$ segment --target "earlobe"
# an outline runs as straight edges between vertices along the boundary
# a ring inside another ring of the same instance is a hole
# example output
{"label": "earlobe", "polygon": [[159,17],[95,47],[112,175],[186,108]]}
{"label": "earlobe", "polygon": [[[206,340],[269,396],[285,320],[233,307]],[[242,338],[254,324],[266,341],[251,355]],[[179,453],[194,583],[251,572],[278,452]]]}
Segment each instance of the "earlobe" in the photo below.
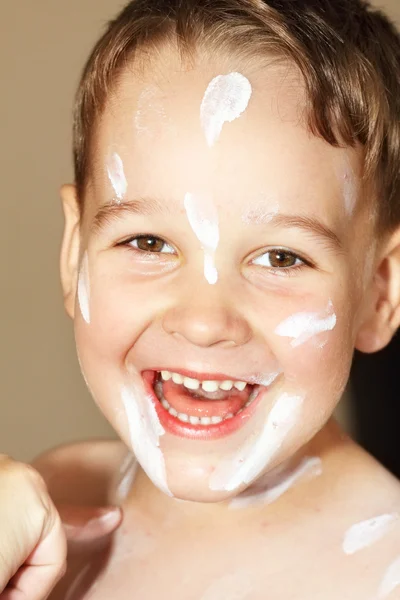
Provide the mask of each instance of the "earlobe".
{"label": "earlobe", "polygon": [[390,342],[400,325],[400,228],[390,236],[390,240],[382,257],[371,285],[369,305],[364,318],[358,331],[355,347],[362,352],[369,353],[380,351]]}
{"label": "earlobe", "polygon": [[63,289],[64,303],[67,314],[74,319],[75,311],[75,302],[78,279],[80,248],[80,210],[77,197],[76,189],[74,185],[63,185],[60,191],[65,219],[63,240],[62,244],[60,260],[60,270],[62,287]]}

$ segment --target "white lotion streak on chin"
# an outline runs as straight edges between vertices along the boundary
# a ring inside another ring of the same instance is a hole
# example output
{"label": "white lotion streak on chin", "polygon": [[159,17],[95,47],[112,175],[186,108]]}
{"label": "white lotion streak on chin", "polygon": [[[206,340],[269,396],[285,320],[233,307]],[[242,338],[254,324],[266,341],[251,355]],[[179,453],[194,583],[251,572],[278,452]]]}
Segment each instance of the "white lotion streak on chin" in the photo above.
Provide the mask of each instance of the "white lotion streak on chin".
{"label": "white lotion streak on chin", "polygon": [[220,75],[214,78],[208,86],[203,98],[200,110],[200,117],[203,130],[209,147],[212,147],[219,139],[224,123],[233,121],[240,117],[247,108],[249,102],[252,94],[252,87],[248,79],[239,73],[233,72],[226,75]]}
{"label": "white lotion streak on chin", "polygon": [[115,194],[118,203],[122,201],[126,195],[128,184],[125,176],[123,162],[118,153],[114,152],[110,157],[108,162],[107,169],[107,173]]}
{"label": "white lotion streak on chin", "polygon": [[394,590],[400,585],[400,556],[392,563],[387,570],[379,588],[378,595],[379,599],[383,599],[387,597]]}
{"label": "white lotion streak on chin", "polygon": [[79,275],[78,284],[78,300],[80,309],[82,316],[86,323],[90,324],[90,290],[89,269],[89,265],[88,256],[85,252],[82,262]]}
{"label": "white lotion streak on chin", "polygon": [[345,535],[343,543],[343,550],[346,555],[351,555],[373,544],[382,538],[389,530],[392,524],[399,519],[399,513],[393,513],[391,514],[384,514],[358,523],[349,528]]}
{"label": "white lotion streak on chin", "polygon": [[215,255],[219,242],[219,236],[218,213],[211,199],[205,196],[199,195],[198,197],[191,193],[186,193],[184,200],[184,204],[187,216],[191,227],[201,244],[204,254],[204,275],[209,284],[214,285],[218,280],[218,272],[215,265]]}
{"label": "white lotion streak on chin", "polygon": [[320,476],[322,473],[322,462],[320,458],[316,457],[305,457],[297,467],[291,471],[284,471],[273,478],[270,484],[266,489],[245,492],[232,500],[229,504],[229,508],[244,508],[257,505],[269,504],[275,501],[291,488],[299,481],[304,478],[308,479]]}
{"label": "white lotion streak on chin", "polygon": [[[321,333],[333,330],[336,325],[337,319],[333,309],[332,301],[329,304],[326,313],[323,317],[320,313],[314,312],[300,312],[290,316],[276,327],[275,332],[279,336],[292,338],[291,346],[296,347],[302,344]],[[324,343],[319,346],[323,347]]]}
{"label": "white lotion streak on chin", "polygon": [[233,574],[230,574],[223,576],[212,583],[201,597],[201,600],[246,600],[252,598],[254,593],[254,576],[248,573],[239,571]]}
{"label": "white lotion streak on chin", "polygon": [[292,396],[285,392],[276,401],[269,414],[263,430],[256,441],[250,440],[231,459],[225,459],[219,463],[210,478],[210,489],[216,491],[234,491],[244,484],[250,484],[259,476],[279,450],[287,436],[298,420],[300,415],[304,398],[300,396]]}
{"label": "white lotion streak on chin", "polygon": [[152,403],[151,399],[146,397],[144,393],[142,398],[139,397],[139,392],[135,392],[124,385],[121,394],[122,400],[128,419],[132,448],[139,463],[148,476],[157,487],[167,495],[173,496],[167,486],[165,462],[160,446],[159,439],[165,432],[158,418],[155,408]]}

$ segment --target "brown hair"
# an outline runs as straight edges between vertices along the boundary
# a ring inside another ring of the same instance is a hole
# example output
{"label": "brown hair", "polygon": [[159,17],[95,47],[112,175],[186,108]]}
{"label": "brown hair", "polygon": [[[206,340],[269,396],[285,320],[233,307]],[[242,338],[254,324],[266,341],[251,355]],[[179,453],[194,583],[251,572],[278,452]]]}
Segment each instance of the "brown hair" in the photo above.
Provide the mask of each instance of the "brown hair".
{"label": "brown hair", "polygon": [[91,149],[96,125],[120,74],[129,62],[142,51],[150,53],[167,43],[176,44],[182,58],[192,59],[197,50],[228,53],[239,58],[269,59],[272,55],[296,65],[303,77],[309,103],[308,123],[311,131],[333,145],[363,146],[365,155],[364,176],[374,181],[379,204],[379,220],[382,227],[391,228],[400,223],[400,36],[386,16],[361,0],[132,0],[111,23],[93,50],[84,70],[77,93],[74,116],[74,151],[75,179],[81,203],[89,177]]}

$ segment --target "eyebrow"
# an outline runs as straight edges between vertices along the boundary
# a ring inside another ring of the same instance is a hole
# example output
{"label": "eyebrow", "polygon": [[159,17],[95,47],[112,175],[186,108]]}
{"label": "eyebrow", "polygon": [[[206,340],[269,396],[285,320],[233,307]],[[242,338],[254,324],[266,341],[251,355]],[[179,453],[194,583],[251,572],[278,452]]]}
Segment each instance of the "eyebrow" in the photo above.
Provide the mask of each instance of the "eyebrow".
{"label": "eyebrow", "polygon": [[106,226],[125,215],[129,214],[150,216],[155,214],[164,215],[170,215],[172,212],[168,202],[161,202],[154,198],[147,198],[141,197],[134,200],[119,201],[113,200],[101,206],[94,217],[91,227],[92,233],[98,233]]}
{"label": "eyebrow", "polygon": [[343,252],[343,245],[341,240],[335,232],[317,219],[316,218],[303,215],[294,215],[276,214],[269,220],[269,224],[275,227],[297,228],[306,232],[317,238],[328,246],[332,250],[338,252]]}
{"label": "eyebrow", "polygon": [[[129,200],[118,202],[115,200],[110,201],[100,207],[94,218],[91,228],[93,233],[98,233],[107,225],[127,214],[142,215],[149,216],[157,214],[163,216],[172,215],[173,202],[161,202],[155,198],[140,197],[134,200]],[[279,228],[280,227],[300,229],[310,234],[314,237],[318,238],[334,251],[339,252],[343,252],[343,243],[335,232],[315,218],[304,215],[297,215],[275,214],[264,222],[273,227]],[[259,218],[255,218],[247,217],[247,222],[260,224]]]}

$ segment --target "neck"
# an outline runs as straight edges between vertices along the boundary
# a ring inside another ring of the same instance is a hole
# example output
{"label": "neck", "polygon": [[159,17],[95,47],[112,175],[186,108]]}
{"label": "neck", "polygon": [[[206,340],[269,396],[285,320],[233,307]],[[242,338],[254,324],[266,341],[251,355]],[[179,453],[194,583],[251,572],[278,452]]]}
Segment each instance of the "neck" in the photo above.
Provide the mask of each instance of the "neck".
{"label": "neck", "polygon": [[166,496],[154,485],[141,468],[136,465],[134,460],[127,466],[125,476],[125,489],[121,488],[122,501],[125,512],[132,510],[144,513],[154,520],[161,521],[175,517],[181,521],[197,523],[216,518],[224,521],[237,520],[237,510],[240,510],[241,520],[246,514],[250,516],[267,509],[271,518],[275,514],[281,518],[287,508],[289,511],[295,502],[297,507],[301,501],[308,505],[313,495],[314,486],[319,486],[319,476],[323,471],[324,475],[333,467],[331,458],[333,449],[348,443],[348,439],[332,418],[315,437],[287,461],[264,475],[243,492],[233,499],[216,503],[205,503],[189,502]]}

